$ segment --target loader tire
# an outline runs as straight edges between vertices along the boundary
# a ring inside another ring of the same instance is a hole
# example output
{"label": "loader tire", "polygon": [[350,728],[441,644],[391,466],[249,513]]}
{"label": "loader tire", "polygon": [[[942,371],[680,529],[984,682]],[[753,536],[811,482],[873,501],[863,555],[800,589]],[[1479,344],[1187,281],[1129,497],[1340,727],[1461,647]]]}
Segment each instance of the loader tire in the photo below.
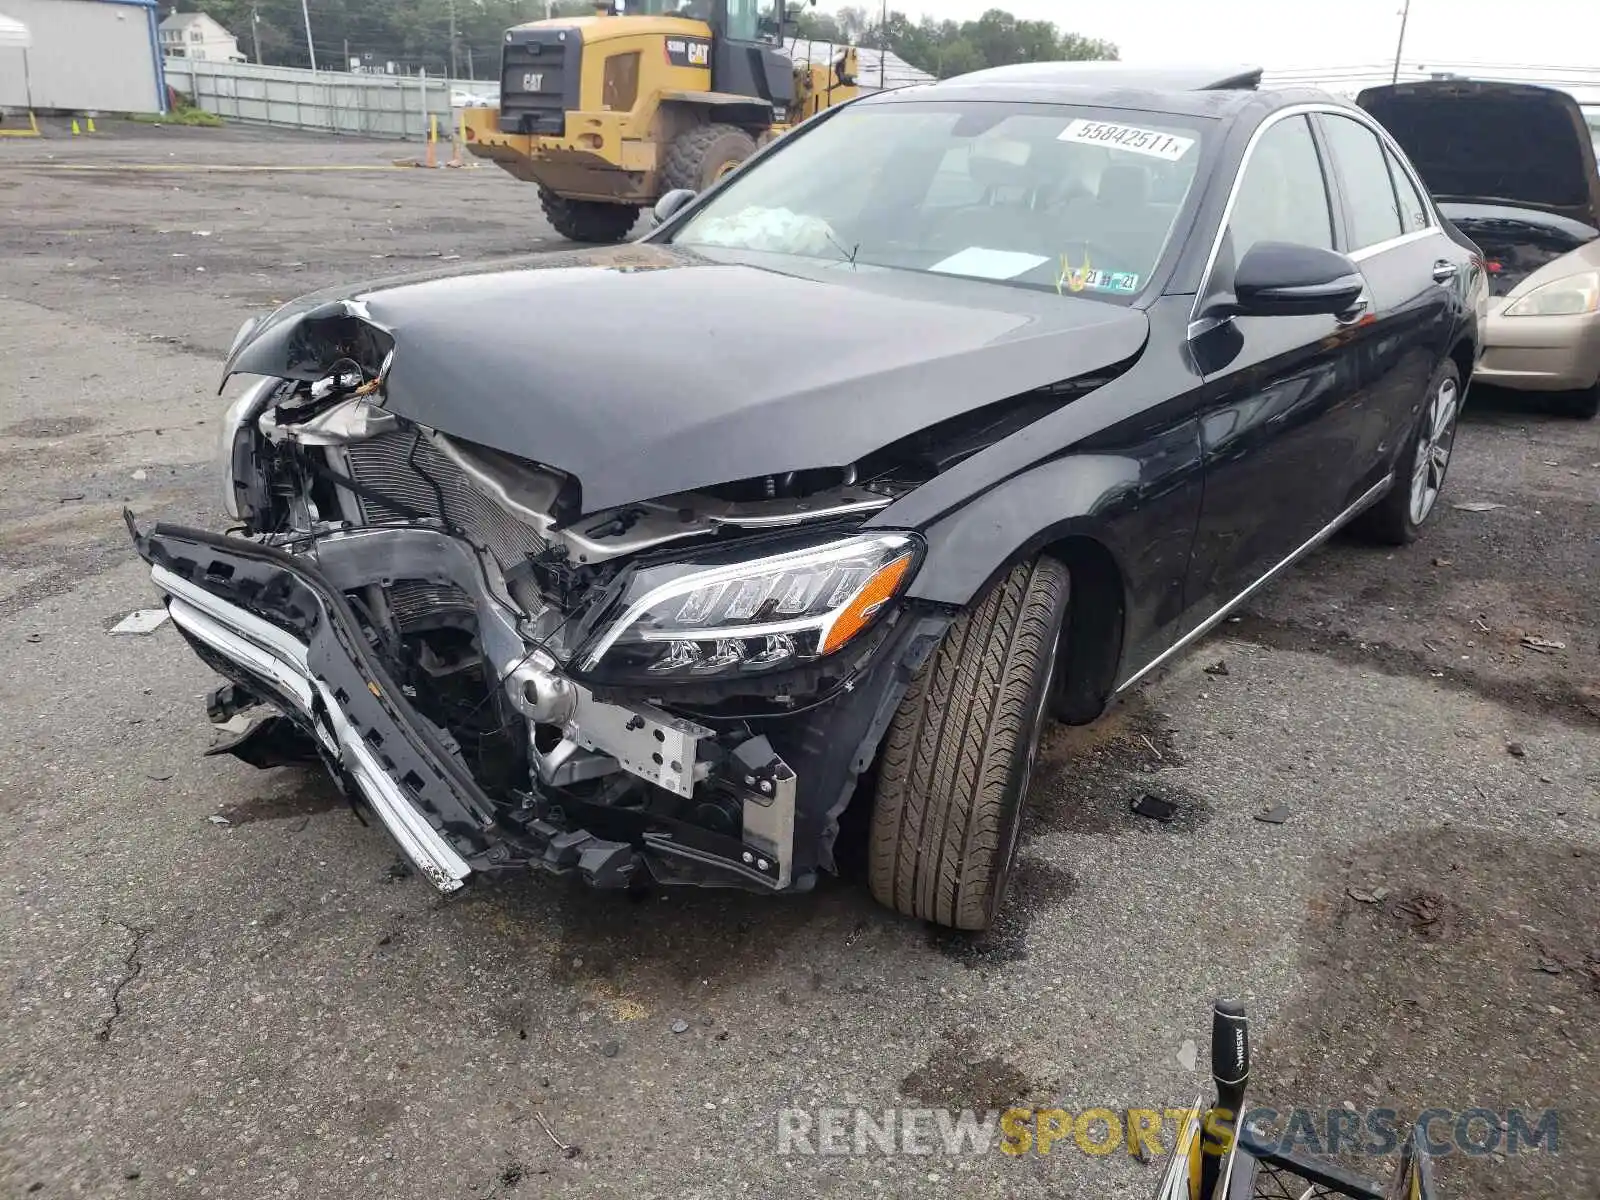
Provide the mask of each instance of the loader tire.
{"label": "loader tire", "polygon": [[725,124],[712,124],[688,129],[673,140],[669,148],[663,174],[666,190],[687,189],[698,193],[707,189],[755,153],[757,147],[753,137],[740,128]]}
{"label": "loader tire", "polygon": [[605,244],[614,244],[625,240],[636,224],[640,210],[634,206],[564,198],[542,187],[540,191],[541,208],[550,224],[559,235],[574,241]]}
{"label": "loader tire", "polygon": [[869,842],[869,883],[876,899],[901,913],[958,930],[984,930],[993,923],[1005,896],[1018,843],[1023,807],[1047,710],[1059,640],[1068,609],[1070,583],[1067,568],[1055,559],[1043,558],[1017,566],[949,629],[942,643],[914,679],[891,723],[882,751]]}

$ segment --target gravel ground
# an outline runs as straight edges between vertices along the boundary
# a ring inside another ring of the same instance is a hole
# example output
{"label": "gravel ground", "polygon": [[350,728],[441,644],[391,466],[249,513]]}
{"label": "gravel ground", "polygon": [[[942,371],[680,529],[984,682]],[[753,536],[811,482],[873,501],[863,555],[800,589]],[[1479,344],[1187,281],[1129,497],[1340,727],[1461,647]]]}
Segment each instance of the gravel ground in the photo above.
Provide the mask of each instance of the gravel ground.
{"label": "gravel ground", "polygon": [[[0,1034],[0,1191],[7,1195],[339,1196],[1149,1196],[1157,1173],[1125,1152],[1090,1156],[1064,1140],[1047,1155],[780,1155],[778,1110],[832,1106],[1159,1108],[1193,1099],[1210,996],[1239,994],[1257,1022],[1257,1094],[1278,1106],[1560,1110],[1557,1153],[1447,1157],[1439,1169],[1444,1196],[1570,1197],[1600,1190],[1595,1100],[1600,1008],[1600,424],[1558,420],[1507,397],[1473,397],[1442,511],[1420,544],[1396,554],[1337,541],[1093,729],[1055,731],[1046,744],[1015,901],[999,928],[978,941],[936,934],[879,910],[851,879],[785,901],[677,890],[634,902],[531,877],[440,903],[315,775],[212,759],[200,699],[214,680],[171,632],[111,638],[109,626],[154,597],[120,522],[120,508],[220,524],[212,466],[218,361],[240,321],[274,302],[328,283],[461,257],[484,262],[557,247],[528,189],[496,171],[379,170],[415,146],[115,125],[97,137],[0,144],[0,883],[0,957],[10,990]],[[1130,816],[1129,802],[1150,792],[1178,805],[1171,825]],[[248,165],[318,169],[260,172],[196,169]]]}

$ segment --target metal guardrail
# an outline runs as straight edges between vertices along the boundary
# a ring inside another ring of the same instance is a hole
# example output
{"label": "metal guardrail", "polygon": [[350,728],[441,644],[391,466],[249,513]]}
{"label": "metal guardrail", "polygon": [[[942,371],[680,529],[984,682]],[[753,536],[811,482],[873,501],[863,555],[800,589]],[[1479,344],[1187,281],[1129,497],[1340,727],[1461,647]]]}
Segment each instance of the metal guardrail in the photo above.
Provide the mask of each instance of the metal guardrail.
{"label": "metal guardrail", "polygon": [[448,131],[452,123],[451,96],[463,93],[495,100],[499,85],[492,81],[447,80],[441,77],[370,75],[168,57],[163,64],[168,85],[189,97],[194,106],[233,122],[366,137],[424,140],[429,132],[429,116],[438,117],[441,129]]}

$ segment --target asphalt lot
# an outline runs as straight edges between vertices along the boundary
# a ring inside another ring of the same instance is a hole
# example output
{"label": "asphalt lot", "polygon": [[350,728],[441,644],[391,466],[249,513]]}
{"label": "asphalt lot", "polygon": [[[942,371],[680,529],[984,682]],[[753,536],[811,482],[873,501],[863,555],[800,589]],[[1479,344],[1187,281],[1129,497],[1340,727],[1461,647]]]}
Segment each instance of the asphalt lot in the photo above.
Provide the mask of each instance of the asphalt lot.
{"label": "asphalt lot", "polygon": [[[391,871],[397,853],[379,828],[361,826],[320,777],[201,757],[212,738],[199,701],[214,681],[167,626],[149,637],[109,637],[110,625],[154,596],[120,521],[121,508],[220,525],[213,461],[219,360],[241,320],[303,290],[460,257],[486,261],[558,247],[529,189],[494,170],[376,170],[417,148],[220,131],[114,127],[95,138],[0,143],[0,881],[0,954],[8,994],[0,1024],[0,1192],[6,1195],[344,1197],[1149,1196],[1157,1172],[1122,1152],[1095,1157],[1061,1141],[1048,1156],[778,1155],[778,1110],[827,1106],[1158,1108],[1191,1100],[1201,1084],[1183,1043],[1202,1038],[1211,995],[1239,994],[1257,1022],[1257,1094],[1282,1106],[1560,1110],[1557,1153],[1449,1157],[1440,1165],[1443,1196],[1571,1197],[1600,1191],[1600,835],[1600,424],[1559,420],[1506,397],[1473,396],[1441,512],[1421,543],[1397,554],[1337,541],[1095,728],[1050,735],[1013,907],[981,941],[936,935],[875,908],[861,883],[840,880],[784,902],[698,891],[628,902],[538,878],[481,888],[449,904]],[[1128,813],[1144,792],[1179,804],[1170,826]],[[217,172],[219,164],[323,169]],[[1252,818],[1282,805],[1282,825]]]}

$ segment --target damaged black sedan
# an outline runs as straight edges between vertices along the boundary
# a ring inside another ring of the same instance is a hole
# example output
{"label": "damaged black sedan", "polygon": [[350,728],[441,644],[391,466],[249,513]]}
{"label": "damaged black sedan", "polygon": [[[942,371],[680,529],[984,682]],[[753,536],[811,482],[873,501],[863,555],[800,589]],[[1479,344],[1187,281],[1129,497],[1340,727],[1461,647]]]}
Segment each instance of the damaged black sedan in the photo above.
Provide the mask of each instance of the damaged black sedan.
{"label": "damaged black sedan", "polygon": [[1253,79],[1148,78],[1063,65],[1004,71],[869,98],[817,118],[699,197],[668,196],[659,227],[639,244],[316,294],[240,331],[224,374],[255,377],[226,416],[227,534],[128,520],[180,633],[227,680],[209,704],[236,754],[259,765],[319,757],[441,892],[488,873],[537,867],[615,889],[653,881],[798,892],[832,869],[842,820],[857,805],[873,894],[901,912],[957,928],[987,927],[1004,898],[1040,732],[1050,721],[1091,722],[1114,696],[1196,639],[1265,581],[1352,519],[1392,544],[1410,541],[1433,509],[1449,463],[1461,396],[1475,364],[1483,281],[1472,248],[1439,217],[1404,156],[1370,116],[1319,93],[1261,93]]}

